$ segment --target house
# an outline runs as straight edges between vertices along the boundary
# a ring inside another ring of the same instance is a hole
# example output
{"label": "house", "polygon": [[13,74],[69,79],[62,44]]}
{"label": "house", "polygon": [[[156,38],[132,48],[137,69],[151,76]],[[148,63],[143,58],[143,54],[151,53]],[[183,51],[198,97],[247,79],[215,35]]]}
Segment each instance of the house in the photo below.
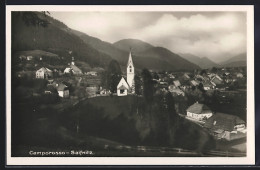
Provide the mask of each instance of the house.
{"label": "house", "polygon": [[229,141],[232,140],[244,137],[246,136],[246,128],[245,121],[238,117],[233,115],[221,113],[217,113],[213,115],[213,116],[206,120],[205,125],[204,123],[204,128],[208,129],[210,133],[214,135],[217,139],[224,139]]}
{"label": "house", "polygon": [[241,73],[237,73],[236,76],[238,78],[243,78],[243,74]]}
{"label": "house", "polygon": [[204,104],[201,104],[197,102],[195,103],[189,107],[186,111],[187,111],[187,117],[198,121],[203,121],[203,122],[207,119],[211,117],[213,114],[213,113],[210,109],[209,107]]}
{"label": "house", "polygon": [[217,85],[222,84],[223,81],[222,78],[221,78],[217,75],[216,75],[211,79],[211,83],[212,82]]}
{"label": "house", "polygon": [[86,75],[97,76],[97,72],[93,71],[89,71],[91,72],[87,72]]}
{"label": "house", "polygon": [[178,80],[174,80],[173,83],[175,87],[180,87],[181,85],[180,81]]}
{"label": "house", "polygon": [[203,83],[203,86],[204,90],[209,90],[214,88],[214,85],[209,81],[207,81]]}
{"label": "house", "polygon": [[36,78],[39,79],[47,79],[53,76],[53,72],[49,69],[45,67],[44,67],[40,68],[40,69],[36,71]]}
{"label": "house", "polygon": [[191,80],[190,82],[192,86],[198,86],[200,84],[195,80]]}
{"label": "house", "polygon": [[117,95],[120,96],[124,96],[128,94],[129,93],[135,93],[135,81],[134,83],[135,70],[132,58],[131,52],[130,50],[129,57],[127,65],[127,69],[126,67],[127,71],[126,70],[127,74],[127,81],[126,81],[123,76],[117,86]]}
{"label": "house", "polygon": [[83,74],[81,70],[82,69],[80,69],[76,66],[74,61],[74,57],[72,57],[72,61],[69,67],[65,68],[64,73],[67,74],[71,73],[75,75],[82,75]]}
{"label": "house", "polygon": [[129,86],[125,79],[122,77],[120,81],[117,86],[117,95],[120,96],[126,96],[128,94]]}
{"label": "house", "polygon": [[57,89],[59,96],[63,98],[68,98],[69,96],[69,91],[68,86],[64,85],[66,84],[61,83],[59,85],[58,83]]}
{"label": "house", "polygon": [[186,72],[183,76],[184,80],[189,80],[190,78],[190,77]]}
{"label": "house", "polygon": [[33,56],[28,56],[25,58],[29,61],[33,59]]}

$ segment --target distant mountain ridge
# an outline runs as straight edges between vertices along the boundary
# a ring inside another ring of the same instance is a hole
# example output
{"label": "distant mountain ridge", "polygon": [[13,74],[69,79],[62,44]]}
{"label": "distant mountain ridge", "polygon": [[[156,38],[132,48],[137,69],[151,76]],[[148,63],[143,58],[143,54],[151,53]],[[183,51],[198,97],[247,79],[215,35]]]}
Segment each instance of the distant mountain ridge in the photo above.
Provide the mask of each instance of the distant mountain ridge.
{"label": "distant mountain ridge", "polygon": [[240,54],[239,54],[221,63],[221,65],[225,66],[226,67],[233,67],[246,66],[247,64],[247,55],[246,53],[242,53]]}
{"label": "distant mountain ridge", "polygon": [[119,49],[125,51],[129,51],[130,49],[130,47],[134,51],[138,53],[139,52],[141,52],[153,47],[155,47],[146,42],[136,39],[123,39],[118,41],[112,44],[114,45],[114,46]]}
{"label": "distant mountain ridge", "polygon": [[195,55],[188,53],[179,53],[180,56],[193,63],[199,66],[204,69],[209,68],[216,67],[220,66],[219,65],[208,58],[206,57],[201,58]]}

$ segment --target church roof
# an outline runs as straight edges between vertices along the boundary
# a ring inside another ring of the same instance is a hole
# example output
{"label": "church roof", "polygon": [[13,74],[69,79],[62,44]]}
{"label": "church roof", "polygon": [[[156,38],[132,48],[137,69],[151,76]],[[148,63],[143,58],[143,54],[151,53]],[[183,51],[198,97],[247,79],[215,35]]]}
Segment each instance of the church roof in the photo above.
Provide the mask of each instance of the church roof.
{"label": "church roof", "polygon": [[[124,77],[122,77],[117,86],[117,88],[119,88],[123,85],[128,89],[129,88],[129,84],[127,82]],[[120,86],[120,84],[121,84],[121,85]]]}
{"label": "church roof", "polygon": [[197,102],[195,103],[188,108],[187,111],[188,112],[199,114],[207,113],[211,113],[212,112],[209,107],[204,104],[201,104]]}
{"label": "church roof", "polygon": [[122,90],[127,90],[128,88],[123,85],[122,85],[117,89]]}
{"label": "church roof", "polygon": [[130,50],[129,57],[128,61],[127,66],[130,64],[132,64],[134,66],[132,58],[131,52]]}

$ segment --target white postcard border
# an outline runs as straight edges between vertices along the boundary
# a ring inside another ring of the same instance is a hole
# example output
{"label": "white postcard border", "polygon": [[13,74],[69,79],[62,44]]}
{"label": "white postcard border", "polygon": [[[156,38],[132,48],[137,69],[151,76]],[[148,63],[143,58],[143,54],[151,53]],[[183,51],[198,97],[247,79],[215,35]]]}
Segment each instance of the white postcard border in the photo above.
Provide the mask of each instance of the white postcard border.
{"label": "white postcard border", "polygon": [[[125,5],[59,5],[7,5],[6,8],[6,164],[9,165],[251,165],[255,164],[255,115],[254,85],[254,5],[180,5],[176,6],[172,5]],[[186,12],[195,11],[203,11],[207,12],[220,11],[230,11],[247,12],[247,114],[247,156],[245,157],[191,157],[11,157],[11,11],[88,11],[110,11],[116,12],[123,11],[121,12],[132,11],[188,11]]]}

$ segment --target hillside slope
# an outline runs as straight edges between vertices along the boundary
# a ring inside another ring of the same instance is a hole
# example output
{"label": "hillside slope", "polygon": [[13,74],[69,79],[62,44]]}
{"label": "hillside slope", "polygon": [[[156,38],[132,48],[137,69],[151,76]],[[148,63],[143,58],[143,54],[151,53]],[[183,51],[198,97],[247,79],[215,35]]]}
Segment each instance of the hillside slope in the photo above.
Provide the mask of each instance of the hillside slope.
{"label": "hillside slope", "polygon": [[247,55],[246,53],[242,53],[240,54],[235,56],[231,58],[226,61],[225,61],[220,64],[226,67],[233,67],[246,66],[247,64]]}
{"label": "hillside slope", "polygon": [[186,53],[179,53],[180,56],[189,61],[199,66],[204,69],[213,67],[217,67],[220,66],[208,58],[206,57],[201,58],[192,54]]}
{"label": "hillside slope", "polygon": [[[14,55],[17,51],[36,50],[36,49],[54,53],[65,59],[63,60],[70,61],[72,57],[69,55],[69,51],[73,51],[73,55],[77,61],[78,60],[84,61],[92,65],[104,66],[111,60],[110,56],[100,52],[85,43],[77,36],[72,34],[67,31],[69,28],[64,24],[48,16],[38,12],[12,12],[12,51]],[[24,18],[24,16],[34,16],[36,15],[43,20],[50,22],[46,27],[38,26],[34,26],[27,23],[28,18]]]}
{"label": "hillside slope", "polygon": [[184,59],[178,55],[165,48],[161,47],[152,47],[142,52],[135,54],[139,57],[137,57],[137,61],[141,61],[140,60],[150,69],[155,69],[162,68],[165,70],[175,70],[173,71],[182,70],[187,70],[200,69],[200,67]]}
{"label": "hillside slope", "polygon": [[139,52],[141,52],[153,47],[152,45],[146,42],[136,39],[122,39],[124,40],[120,40],[114,43],[113,45],[117,48],[125,51],[129,51],[130,49],[130,48],[134,51],[138,53]]}

